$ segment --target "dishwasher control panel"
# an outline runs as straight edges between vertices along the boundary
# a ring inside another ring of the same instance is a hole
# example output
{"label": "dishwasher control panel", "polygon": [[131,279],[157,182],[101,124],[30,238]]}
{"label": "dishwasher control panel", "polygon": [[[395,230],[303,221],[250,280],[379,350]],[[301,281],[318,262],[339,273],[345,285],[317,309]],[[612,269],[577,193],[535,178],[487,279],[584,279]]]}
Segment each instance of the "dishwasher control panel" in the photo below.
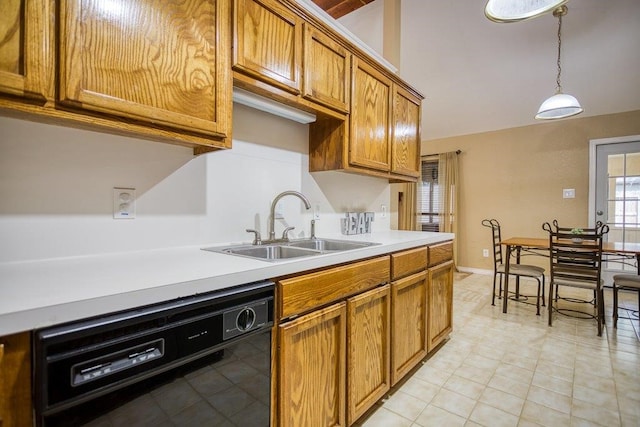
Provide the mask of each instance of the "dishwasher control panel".
{"label": "dishwasher control panel", "polygon": [[270,322],[268,314],[269,314],[268,298],[263,300],[252,302],[248,304],[232,308],[223,313],[223,340],[233,338],[245,333],[261,328]]}

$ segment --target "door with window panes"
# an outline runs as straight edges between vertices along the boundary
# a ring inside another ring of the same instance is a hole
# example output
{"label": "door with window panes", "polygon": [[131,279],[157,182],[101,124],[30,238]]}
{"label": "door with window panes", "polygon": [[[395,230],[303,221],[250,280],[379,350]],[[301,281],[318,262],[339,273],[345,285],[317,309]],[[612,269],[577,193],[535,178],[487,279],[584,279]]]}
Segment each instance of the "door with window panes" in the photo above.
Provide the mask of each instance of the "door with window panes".
{"label": "door with window panes", "polygon": [[[628,142],[596,145],[596,176],[595,219],[607,224],[610,230],[605,240],[612,242],[640,242],[640,140]],[[634,262],[616,263],[608,262],[606,268],[610,270],[623,270],[631,272],[637,272]]]}

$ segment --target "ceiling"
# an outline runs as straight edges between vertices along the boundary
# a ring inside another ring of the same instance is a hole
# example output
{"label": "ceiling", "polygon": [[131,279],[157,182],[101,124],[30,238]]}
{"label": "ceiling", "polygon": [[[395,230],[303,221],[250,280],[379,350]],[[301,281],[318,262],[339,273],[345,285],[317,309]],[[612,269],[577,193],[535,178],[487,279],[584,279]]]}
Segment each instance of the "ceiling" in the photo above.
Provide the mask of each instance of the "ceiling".
{"label": "ceiling", "polygon": [[[399,75],[425,95],[423,107],[423,139],[427,140],[543,123],[533,118],[542,101],[555,93],[558,20],[550,14],[518,23],[498,24],[490,21],[483,15],[485,0],[385,0],[401,2]],[[577,97],[585,112],[564,122],[584,117],[636,110],[640,110],[640,0],[570,0],[567,4],[570,13],[563,19],[562,38],[562,91]],[[345,9],[358,7],[338,21],[373,48],[381,52],[382,38],[383,0],[312,0],[336,17]]]}
{"label": "ceiling", "polygon": [[337,19],[361,7],[374,1],[375,0],[313,0],[313,2],[325,11],[334,18]]}

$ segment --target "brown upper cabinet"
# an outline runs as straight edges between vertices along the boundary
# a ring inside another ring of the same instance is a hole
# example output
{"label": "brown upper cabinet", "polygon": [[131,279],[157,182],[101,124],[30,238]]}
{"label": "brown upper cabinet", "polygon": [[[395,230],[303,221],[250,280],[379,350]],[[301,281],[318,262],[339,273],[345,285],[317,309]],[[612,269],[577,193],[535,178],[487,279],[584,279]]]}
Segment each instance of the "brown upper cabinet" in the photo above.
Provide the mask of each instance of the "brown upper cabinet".
{"label": "brown upper cabinet", "polygon": [[296,95],[300,93],[301,85],[302,25],[302,20],[294,13],[275,0],[234,0],[234,30],[233,69],[249,77]]}
{"label": "brown upper cabinet", "polygon": [[305,23],[304,42],[304,62],[303,97],[343,113],[349,113],[351,89],[351,54],[346,48],[312,25]]}
{"label": "brown upper cabinet", "polygon": [[421,96],[396,82],[386,73],[354,55],[353,58],[351,112],[346,122],[330,117],[320,117],[310,128],[310,171],[338,170],[386,178],[392,181],[416,181],[420,173],[420,144]]}
{"label": "brown upper cabinet", "polygon": [[0,110],[12,116],[74,126],[105,129],[109,131],[193,147],[197,153],[231,146],[232,76],[230,66],[230,0],[186,0],[179,2],[163,2],[144,0],[112,2],[72,0],[3,0],[0,5]]}
{"label": "brown upper cabinet", "polygon": [[191,132],[223,138],[230,132],[230,116],[228,112],[230,101],[228,61],[224,44],[229,40],[221,21],[226,19],[225,0],[186,0],[178,2],[126,1],[113,3],[96,1],[66,0],[60,2],[60,15],[59,102],[73,109],[84,109]]}
{"label": "brown upper cabinet", "polygon": [[421,99],[407,90],[394,84],[392,119],[391,152],[391,172],[395,174],[404,175],[410,177],[420,177],[420,145]]}
{"label": "brown upper cabinet", "polygon": [[373,169],[384,172],[390,171],[390,119],[392,88],[392,83],[389,78],[365,62],[354,58],[352,96],[352,110],[350,120],[351,131],[349,151],[349,164]]}
{"label": "brown upper cabinet", "polygon": [[0,0],[0,114],[61,124],[102,130],[193,147],[196,154],[220,148],[231,148],[232,86],[236,86],[316,115],[318,121],[310,126],[310,171],[338,170],[384,178],[394,181],[416,181],[419,174],[420,118],[422,96],[363,50],[359,45],[292,0],[185,0],[178,2],[139,0],[112,2],[92,0]]}
{"label": "brown upper cabinet", "polygon": [[53,7],[52,0],[1,0],[0,5],[0,93],[11,96],[22,98],[41,105],[53,98],[53,22],[52,15]]}

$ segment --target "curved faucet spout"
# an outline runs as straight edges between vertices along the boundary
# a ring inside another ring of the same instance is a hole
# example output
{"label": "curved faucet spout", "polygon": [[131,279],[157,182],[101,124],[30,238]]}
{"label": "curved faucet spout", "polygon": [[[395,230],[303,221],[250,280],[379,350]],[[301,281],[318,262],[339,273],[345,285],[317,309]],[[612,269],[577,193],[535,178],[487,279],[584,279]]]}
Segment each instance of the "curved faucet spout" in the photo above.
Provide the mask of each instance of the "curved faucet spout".
{"label": "curved faucet spout", "polygon": [[289,195],[299,197],[303,202],[307,210],[311,208],[311,204],[305,195],[299,192],[291,190],[285,191],[277,195],[272,202],[270,211],[270,215],[269,222],[270,220],[269,236],[269,240],[275,240],[275,212],[276,206],[279,200],[285,196]]}

